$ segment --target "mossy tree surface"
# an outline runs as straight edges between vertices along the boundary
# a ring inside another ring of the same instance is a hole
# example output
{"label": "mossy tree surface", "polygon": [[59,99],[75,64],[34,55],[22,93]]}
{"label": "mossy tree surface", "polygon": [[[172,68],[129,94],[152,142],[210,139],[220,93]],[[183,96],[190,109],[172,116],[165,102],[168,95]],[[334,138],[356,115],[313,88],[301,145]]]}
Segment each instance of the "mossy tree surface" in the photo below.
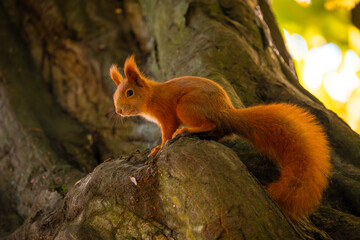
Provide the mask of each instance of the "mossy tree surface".
{"label": "mossy tree surface", "polygon": [[[115,1],[68,1],[52,0],[44,2],[19,0],[15,1],[5,0],[0,3],[0,185],[0,235],[12,239],[151,239],[356,239],[360,234],[360,137],[342,121],[299,85],[290,57],[286,51],[269,6],[265,0],[233,1],[228,0],[194,1],[137,1],[133,0]],[[263,103],[286,102],[298,104],[316,115],[324,126],[331,142],[333,167],[330,184],[321,207],[310,217],[310,221],[295,225],[288,220],[266,194],[264,188],[248,171],[242,161],[263,184],[276,179],[278,170],[241,139],[229,140],[221,144],[201,136],[202,140],[187,136],[169,142],[150,164],[146,164],[148,152],[130,153],[138,149],[143,150],[159,142],[160,133],[157,127],[139,118],[114,119],[111,96],[115,86],[108,77],[108,69],[113,62],[122,65],[126,57],[134,53],[141,69],[154,80],[161,81],[184,75],[195,75],[209,78],[221,84],[237,108]]]}

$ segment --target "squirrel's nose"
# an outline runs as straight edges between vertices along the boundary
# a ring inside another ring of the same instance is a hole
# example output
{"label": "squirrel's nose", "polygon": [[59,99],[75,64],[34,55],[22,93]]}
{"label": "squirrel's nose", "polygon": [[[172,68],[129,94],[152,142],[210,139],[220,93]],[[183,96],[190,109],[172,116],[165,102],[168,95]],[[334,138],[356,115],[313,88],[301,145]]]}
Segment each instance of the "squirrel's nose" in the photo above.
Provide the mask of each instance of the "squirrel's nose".
{"label": "squirrel's nose", "polygon": [[117,109],[116,112],[118,114],[122,114],[123,113],[122,109]]}

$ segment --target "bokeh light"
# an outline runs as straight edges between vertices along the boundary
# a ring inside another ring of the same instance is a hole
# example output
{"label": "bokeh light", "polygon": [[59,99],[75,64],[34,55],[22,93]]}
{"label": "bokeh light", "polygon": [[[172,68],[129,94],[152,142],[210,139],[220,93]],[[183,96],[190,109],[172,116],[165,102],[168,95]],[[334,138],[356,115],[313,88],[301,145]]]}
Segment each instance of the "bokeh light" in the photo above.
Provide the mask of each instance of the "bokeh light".
{"label": "bokeh light", "polygon": [[283,34],[286,45],[294,61],[299,78],[301,84],[324,103],[326,107],[334,111],[347,122],[356,131],[360,133],[360,34],[359,29],[352,25],[350,19],[350,10],[358,1],[354,0],[350,0],[343,4],[338,0],[320,0],[314,1],[308,0],[273,0],[272,5],[280,27],[283,29]]}

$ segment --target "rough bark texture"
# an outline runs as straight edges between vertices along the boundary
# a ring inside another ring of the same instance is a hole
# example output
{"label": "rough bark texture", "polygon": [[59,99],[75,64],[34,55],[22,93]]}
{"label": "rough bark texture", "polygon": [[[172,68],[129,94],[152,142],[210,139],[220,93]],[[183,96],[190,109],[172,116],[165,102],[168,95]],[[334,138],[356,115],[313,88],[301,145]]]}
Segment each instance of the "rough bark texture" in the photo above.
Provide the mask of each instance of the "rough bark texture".
{"label": "rough bark texture", "polygon": [[[5,239],[328,239],[358,239],[360,231],[360,137],[339,118],[299,85],[291,59],[285,49],[274,18],[266,0],[238,1],[223,0],[203,1],[151,1],[51,0],[47,1],[3,0],[0,4],[0,234]],[[322,206],[307,221],[293,224],[287,219],[267,195],[262,185],[276,179],[279,170],[241,139],[227,140],[221,144],[208,139],[186,136],[171,141],[155,159],[146,159],[147,152],[133,152],[137,149],[143,150],[158,143],[160,134],[157,127],[139,118],[118,119],[114,117],[111,96],[115,86],[108,77],[108,69],[112,63],[122,64],[129,54],[135,54],[141,68],[149,76],[161,82],[181,75],[193,75],[207,77],[221,84],[237,107],[274,102],[291,102],[306,108],[318,117],[324,126],[331,142],[333,167],[329,187],[325,194]],[[247,170],[260,180],[261,185]]]}

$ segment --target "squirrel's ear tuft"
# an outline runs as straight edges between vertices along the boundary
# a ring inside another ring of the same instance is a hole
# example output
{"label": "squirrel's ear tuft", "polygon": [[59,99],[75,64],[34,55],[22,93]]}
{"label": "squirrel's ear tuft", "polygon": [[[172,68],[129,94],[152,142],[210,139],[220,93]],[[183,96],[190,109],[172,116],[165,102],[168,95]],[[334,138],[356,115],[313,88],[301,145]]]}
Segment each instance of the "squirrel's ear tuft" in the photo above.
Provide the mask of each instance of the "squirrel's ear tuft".
{"label": "squirrel's ear tuft", "polygon": [[140,72],[139,71],[134,58],[134,54],[126,59],[124,67],[124,71],[126,78],[129,83],[134,83],[141,87],[143,87],[145,84],[146,86],[146,80],[142,77]]}
{"label": "squirrel's ear tuft", "polygon": [[110,69],[110,76],[111,78],[117,86],[122,82],[123,82],[123,78],[119,72],[118,73],[118,69],[116,65],[114,64],[113,64]]}

